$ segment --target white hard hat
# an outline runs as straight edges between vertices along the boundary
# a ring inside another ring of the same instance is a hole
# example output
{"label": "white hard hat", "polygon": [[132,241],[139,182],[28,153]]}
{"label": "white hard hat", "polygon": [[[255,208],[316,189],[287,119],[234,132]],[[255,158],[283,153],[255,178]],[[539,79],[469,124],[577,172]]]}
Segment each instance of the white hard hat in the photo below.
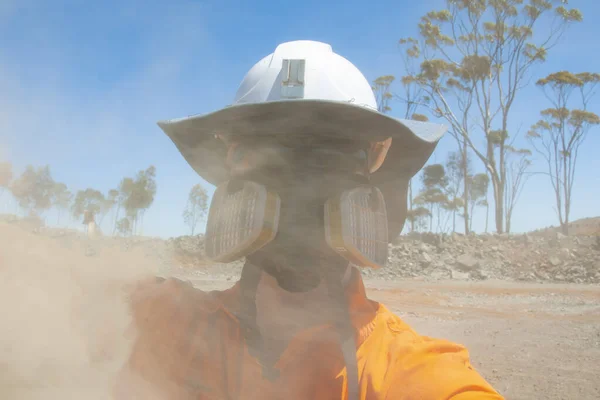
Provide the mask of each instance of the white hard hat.
{"label": "white hard hat", "polygon": [[377,110],[377,103],[371,86],[362,73],[350,62],[333,51],[330,45],[323,43],[311,41],[296,41],[282,44],[277,47],[275,52],[265,57],[251,68],[242,82],[235,97],[233,105],[262,103],[275,101],[298,100],[325,100],[348,103],[368,108],[372,110]]}
{"label": "white hard hat", "polygon": [[379,174],[380,180],[383,173],[414,175],[427,161],[446,129],[443,125],[406,120],[399,120],[378,112],[375,96],[367,79],[352,63],[334,52],[329,44],[312,41],[294,41],[278,45],[273,53],[263,58],[249,70],[239,87],[233,102],[230,106],[212,113],[159,122],[158,124],[172,140],[184,157],[196,172],[210,183],[216,184],[228,178],[225,163],[225,148],[217,135],[318,135],[371,140],[379,140],[392,137],[392,146],[388,155],[401,159],[402,168],[397,170],[387,158]]}

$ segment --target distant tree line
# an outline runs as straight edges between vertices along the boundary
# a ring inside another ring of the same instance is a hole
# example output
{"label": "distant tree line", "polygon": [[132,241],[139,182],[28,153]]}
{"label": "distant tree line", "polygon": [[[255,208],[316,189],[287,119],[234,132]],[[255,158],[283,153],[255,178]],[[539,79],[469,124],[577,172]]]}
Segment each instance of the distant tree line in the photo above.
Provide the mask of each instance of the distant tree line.
{"label": "distant tree line", "polygon": [[37,167],[28,165],[19,177],[14,177],[12,166],[9,162],[0,162],[0,196],[6,191],[10,192],[20,208],[30,217],[42,217],[53,208],[56,212],[56,224],[61,225],[61,218],[66,214],[80,221],[86,212],[91,214],[99,226],[103,225],[105,218],[109,216],[109,226],[111,234],[130,235],[138,234],[142,230],[144,214],[149,209],[153,202],[156,194],[156,170],[154,166],[138,172],[135,177],[129,177],[123,178],[117,187],[105,193],[93,188],[89,188],[72,193],[65,183],[54,181],[49,166]]}
{"label": "distant tree line", "polygon": [[[65,215],[81,223],[86,213],[93,216],[94,220],[100,227],[107,226],[112,235],[128,236],[141,234],[143,230],[144,215],[153,203],[157,192],[156,177],[156,168],[152,166],[140,171],[133,177],[124,177],[116,187],[105,192],[92,188],[87,188],[73,193],[66,184],[55,180],[48,165],[41,167],[27,166],[20,176],[14,176],[13,166],[8,162],[0,161],[0,205],[5,193],[11,193],[19,208],[29,217],[43,218],[49,211],[54,210],[56,218],[54,223],[59,227]],[[199,224],[206,216],[208,208],[208,194],[202,185],[196,184],[190,190],[187,203],[183,212],[183,219],[191,234],[195,234]]]}

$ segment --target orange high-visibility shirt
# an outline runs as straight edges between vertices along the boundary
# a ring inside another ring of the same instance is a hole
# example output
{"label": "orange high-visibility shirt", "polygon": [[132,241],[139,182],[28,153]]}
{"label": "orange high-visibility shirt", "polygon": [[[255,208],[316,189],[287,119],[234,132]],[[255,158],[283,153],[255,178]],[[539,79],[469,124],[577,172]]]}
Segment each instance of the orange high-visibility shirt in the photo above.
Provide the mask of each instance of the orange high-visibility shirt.
{"label": "orange high-visibility shirt", "polygon": [[[235,313],[239,299],[239,283],[226,291],[204,292],[194,288],[191,284],[170,279],[162,282],[153,281],[139,285],[132,298],[133,314],[138,333],[130,358],[118,378],[114,393],[116,399],[173,400],[237,400],[314,399],[319,400],[346,399],[345,363],[334,327],[319,327],[302,332],[291,341],[275,366],[280,374],[274,381],[263,377],[260,365],[247,351]],[[347,288],[352,321],[356,329],[360,400],[499,400],[504,399],[470,366],[468,352],[463,346],[446,341],[421,336],[384,306],[368,299],[359,273]]]}

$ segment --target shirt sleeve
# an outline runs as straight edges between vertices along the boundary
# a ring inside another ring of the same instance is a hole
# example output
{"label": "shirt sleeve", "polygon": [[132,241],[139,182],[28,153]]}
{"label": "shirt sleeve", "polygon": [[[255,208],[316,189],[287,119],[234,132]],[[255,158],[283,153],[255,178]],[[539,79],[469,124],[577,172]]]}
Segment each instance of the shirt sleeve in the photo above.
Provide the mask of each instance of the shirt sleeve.
{"label": "shirt sleeve", "polygon": [[463,346],[447,341],[418,336],[411,344],[399,344],[403,349],[391,347],[390,351],[397,351],[398,355],[390,366],[388,373],[389,379],[386,400],[501,400],[505,399],[470,365],[468,350]]}
{"label": "shirt sleeve", "polygon": [[189,386],[181,380],[182,369],[189,368],[190,350],[187,338],[190,334],[188,329],[197,312],[198,304],[203,303],[195,298],[197,295],[190,285],[173,279],[164,280],[153,279],[141,282],[132,289],[130,299],[135,338],[129,358],[119,373],[113,392],[114,399],[142,399],[146,400],[165,399],[191,399]]}

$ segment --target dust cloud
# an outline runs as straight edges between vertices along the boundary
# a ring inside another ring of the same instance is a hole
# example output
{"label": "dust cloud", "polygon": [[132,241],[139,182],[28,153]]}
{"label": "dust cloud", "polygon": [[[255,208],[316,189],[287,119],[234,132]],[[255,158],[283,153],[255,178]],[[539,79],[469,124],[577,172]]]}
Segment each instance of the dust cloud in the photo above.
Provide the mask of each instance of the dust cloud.
{"label": "dust cloud", "polygon": [[[118,371],[128,356],[135,333],[131,323],[127,299],[128,289],[133,283],[157,271],[157,266],[139,250],[131,249],[126,251],[118,246],[109,244],[109,239],[93,241],[72,234],[59,237],[50,237],[34,233],[12,224],[0,222],[0,314],[2,321],[0,332],[0,398],[14,400],[82,398],[87,400],[108,399]],[[97,246],[102,240],[108,243]]]}

